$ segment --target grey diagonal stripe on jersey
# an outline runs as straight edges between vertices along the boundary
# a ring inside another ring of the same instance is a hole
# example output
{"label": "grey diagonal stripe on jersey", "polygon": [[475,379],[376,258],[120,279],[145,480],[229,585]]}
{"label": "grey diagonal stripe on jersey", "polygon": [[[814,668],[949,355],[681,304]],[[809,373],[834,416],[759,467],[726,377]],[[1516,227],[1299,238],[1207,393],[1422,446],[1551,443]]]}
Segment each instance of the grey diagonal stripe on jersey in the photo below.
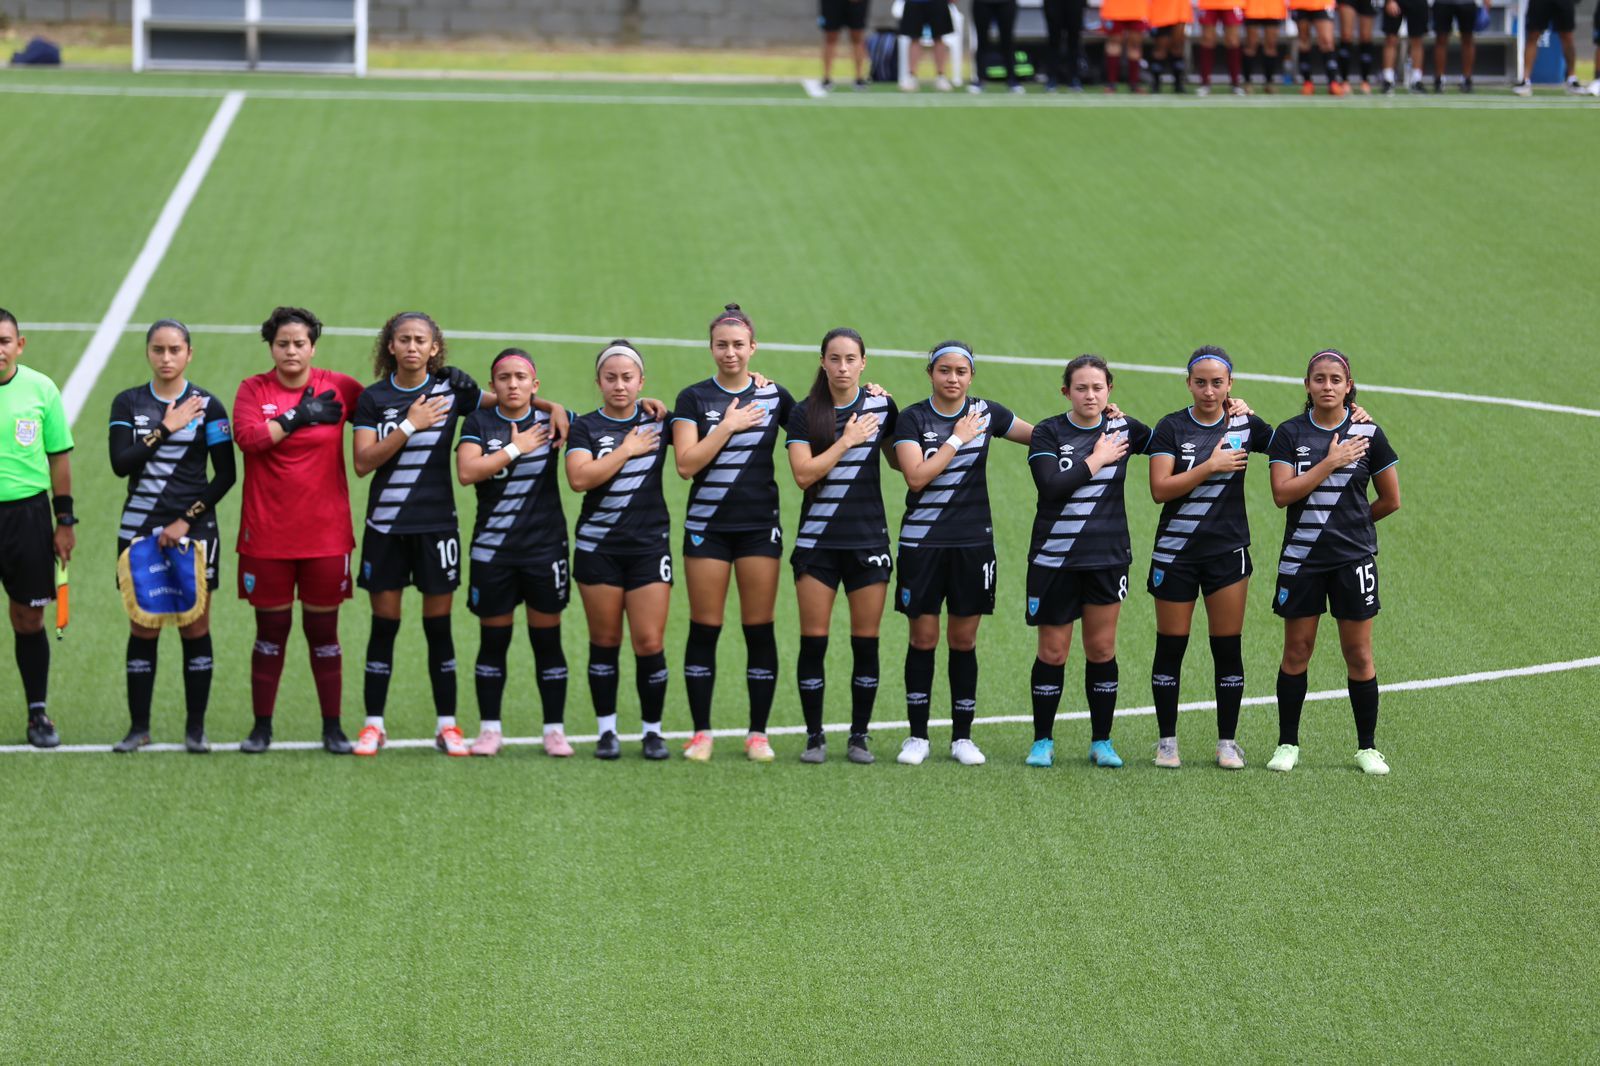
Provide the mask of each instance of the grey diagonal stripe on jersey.
{"label": "grey diagonal stripe on jersey", "polygon": [[1330,475],[1308,496],[1297,525],[1283,549],[1278,569],[1280,574],[1287,576],[1296,575],[1316,542],[1320,537],[1335,506],[1352,476],[1350,472],[1336,471]]}

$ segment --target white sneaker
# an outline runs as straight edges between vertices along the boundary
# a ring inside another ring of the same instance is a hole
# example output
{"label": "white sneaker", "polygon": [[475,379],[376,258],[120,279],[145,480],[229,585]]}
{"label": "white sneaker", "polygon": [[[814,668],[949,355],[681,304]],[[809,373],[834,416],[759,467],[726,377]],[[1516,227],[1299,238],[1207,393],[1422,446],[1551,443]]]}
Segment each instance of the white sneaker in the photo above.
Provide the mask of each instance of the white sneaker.
{"label": "white sneaker", "polygon": [[1600,97],[1600,78],[1597,78],[1586,87],[1587,94],[1591,96]]}
{"label": "white sneaker", "polygon": [[969,94],[982,94],[983,88],[981,84],[975,81],[967,83],[966,90]]}
{"label": "white sneaker", "polygon": [[1578,78],[1574,76],[1568,79],[1566,87],[1568,93],[1575,95],[1584,93],[1584,87]]}
{"label": "white sneaker", "polygon": [[902,92],[913,93],[920,91],[920,84],[916,78],[904,78],[899,83],[899,87]]}
{"label": "white sneaker", "polygon": [[1512,92],[1519,97],[1531,97],[1533,94],[1532,85],[1525,80],[1515,84],[1512,89]]}
{"label": "white sneaker", "polygon": [[1008,93],[1013,94],[1024,94],[1026,91],[1023,85],[1019,84],[1012,84],[1008,86]]}
{"label": "white sneaker", "polygon": [[1211,91],[1209,86],[1202,84],[1195,89],[1195,96],[1203,98],[1209,96]]}
{"label": "white sneaker", "polygon": [[971,739],[961,739],[952,742],[950,752],[953,759],[963,765],[970,766],[983,765],[987,759]]}
{"label": "white sneaker", "polygon": [[943,76],[938,76],[935,81],[935,87],[937,91],[944,92],[948,92],[952,90],[952,85],[949,79]]}
{"label": "white sneaker", "polygon": [[1217,747],[1216,764],[1221,768],[1231,770],[1237,770],[1245,768],[1246,764],[1242,750],[1234,740],[1219,740]]}
{"label": "white sneaker", "polygon": [[928,756],[930,749],[930,743],[927,739],[912,737],[907,737],[896,760],[903,765],[921,765]]}

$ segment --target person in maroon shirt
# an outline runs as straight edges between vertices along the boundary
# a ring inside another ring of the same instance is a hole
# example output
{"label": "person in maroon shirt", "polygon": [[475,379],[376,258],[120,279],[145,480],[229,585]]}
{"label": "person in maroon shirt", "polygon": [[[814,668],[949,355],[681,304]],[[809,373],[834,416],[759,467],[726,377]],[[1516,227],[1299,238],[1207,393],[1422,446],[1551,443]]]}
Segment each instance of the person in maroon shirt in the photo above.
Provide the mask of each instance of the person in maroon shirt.
{"label": "person in maroon shirt", "polygon": [[354,546],[342,427],[353,412],[363,387],[354,377],[312,366],[322,325],[315,315],[302,307],[277,307],[260,328],[275,367],[271,371],[247,378],[239,386],[233,409],[234,436],[244,456],[243,503],[237,547],[239,595],[256,609],[256,635],[251,669],[253,729],[239,750],[259,754],[271,746],[273,714],[297,590],[323,724],[323,747],[332,754],[349,754],[353,748],[340,727],[342,653],[337,634],[337,610],[353,594],[349,560]]}

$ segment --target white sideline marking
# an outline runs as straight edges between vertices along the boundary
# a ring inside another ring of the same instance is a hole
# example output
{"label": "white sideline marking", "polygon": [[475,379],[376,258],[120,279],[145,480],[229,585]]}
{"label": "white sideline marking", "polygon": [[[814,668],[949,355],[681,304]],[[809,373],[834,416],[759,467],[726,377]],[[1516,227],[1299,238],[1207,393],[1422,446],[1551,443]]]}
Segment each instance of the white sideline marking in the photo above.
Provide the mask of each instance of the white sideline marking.
{"label": "white sideline marking", "polygon": [[175,234],[216,156],[245,98],[244,91],[231,91],[224,96],[193,155],[169,197],[139,254],[121,284],[62,391],[63,403],[69,424],[73,423],[83,407],[122,334],[126,331],[140,299],[167,251]]}
{"label": "white sideline marking", "polygon": [[[1600,410],[1523,399],[1361,383],[1361,391],[1521,408],[1536,411],[1600,418]],[[603,345],[609,343],[611,336],[531,332],[448,330],[451,339],[509,342],[520,341],[533,343]],[[979,353],[978,357],[989,363],[1059,368],[1065,365],[1066,359]],[[1181,367],[1111,361],[1112,369],[1119,372],[1148,373],[1183,376],[1187,371]],[[191,333],[218,335],[255,335],[260,327],[252,325],[190,325]],[[26,324],[24,332],[85,332],[101,328],[88,323],[55,322]],[[685,348],[704,348],[707,342],[702,339],[632,337],[641,346]],[[1303,381],[1299,377],[1242,372],[1233,375],[1237,380],[1296,385]],[[816,354],[817,345],[762,341],[759,347],[771,351]],[[324,327],[323,335],[345,337],[374,337],[373,328],[331,327]],[[926,359],[926,351],[872,348],[870,355],[893,358]],[[142,333],[144,326],[124,325],[125,332]],[[69,417],[76,413],[69,406]]]}
{"label": "white sideline marking", "polygon": [[[1600,656],[1513,668],[1382,684],[1379,691],[1389,693],[1468,685],[1507,679],[1600,667]],[[37,749],[27,745],[0,745],[0,754],[110,753],[110,745],[63,745],[55,749]],[[974,725],[1032,723],[1032,714],[977,717]],[[434,745],[433,738],[390,738],[387,748],[426,748]],[[1306,693],[1307,703],[1347,698],[1346,689],[1332,689]],[[322,743],[313,741],[274,742],[273,750],[319,750]],[[903,721],[874,721],[869,728],[874,731],[907,729],[910,723]],[[1117,718],[1154,715],[1154,706],[1118,709]],[[804,734],[805,726],[781,726],[768,729],[768,736]],[[1215,709],[1215,701],[1200,701],[1179,704],[1180,712]],[[506,745],[529,746],[542,745],[542,737],[506,737]],[[181,744],[159,743],[141,749],[148,752],[183,752]],[[1275,705],[1275,695],[1243,698],[1242,706]],[[1057,714],[1056,721],[1084,720],[1090,716],[1085,710]],[[713,729],[715,737],[744,737],[747,729]],[[849,723],[825,723],[824,732],[837,733],[849,731]],[[571,743],[590,744],[599,739],[596,735],[568,736]],[[663,732],[666,739],[688,739],[692,734],[686,731]],[[215,751],[237,751],[238,743],[213,744]],[[949,727],[950,719],[930,719],[930,727]],[[640,734],[620,735],[624,741],[639,741]]]}
{"label": "white sideline marking", "polygon": [[801,85],[807,96],[813,99],[824,99],[830,95],[823,87],[819,79],[802,79]]}

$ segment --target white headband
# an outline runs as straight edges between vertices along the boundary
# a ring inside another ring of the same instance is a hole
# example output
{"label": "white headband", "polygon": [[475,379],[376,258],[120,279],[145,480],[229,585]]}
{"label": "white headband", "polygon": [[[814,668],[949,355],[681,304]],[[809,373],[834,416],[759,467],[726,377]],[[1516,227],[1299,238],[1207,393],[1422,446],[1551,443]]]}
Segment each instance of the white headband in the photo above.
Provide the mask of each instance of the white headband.
{"label": "white headband", "polygon": [[632,360],[638,367],[642,376],[644,369],[642,357],[632,346],[624,344],[613,344],[602,351],[597,358],[596,365],[597,373],[606,360],[615,356],[621,356]]}

